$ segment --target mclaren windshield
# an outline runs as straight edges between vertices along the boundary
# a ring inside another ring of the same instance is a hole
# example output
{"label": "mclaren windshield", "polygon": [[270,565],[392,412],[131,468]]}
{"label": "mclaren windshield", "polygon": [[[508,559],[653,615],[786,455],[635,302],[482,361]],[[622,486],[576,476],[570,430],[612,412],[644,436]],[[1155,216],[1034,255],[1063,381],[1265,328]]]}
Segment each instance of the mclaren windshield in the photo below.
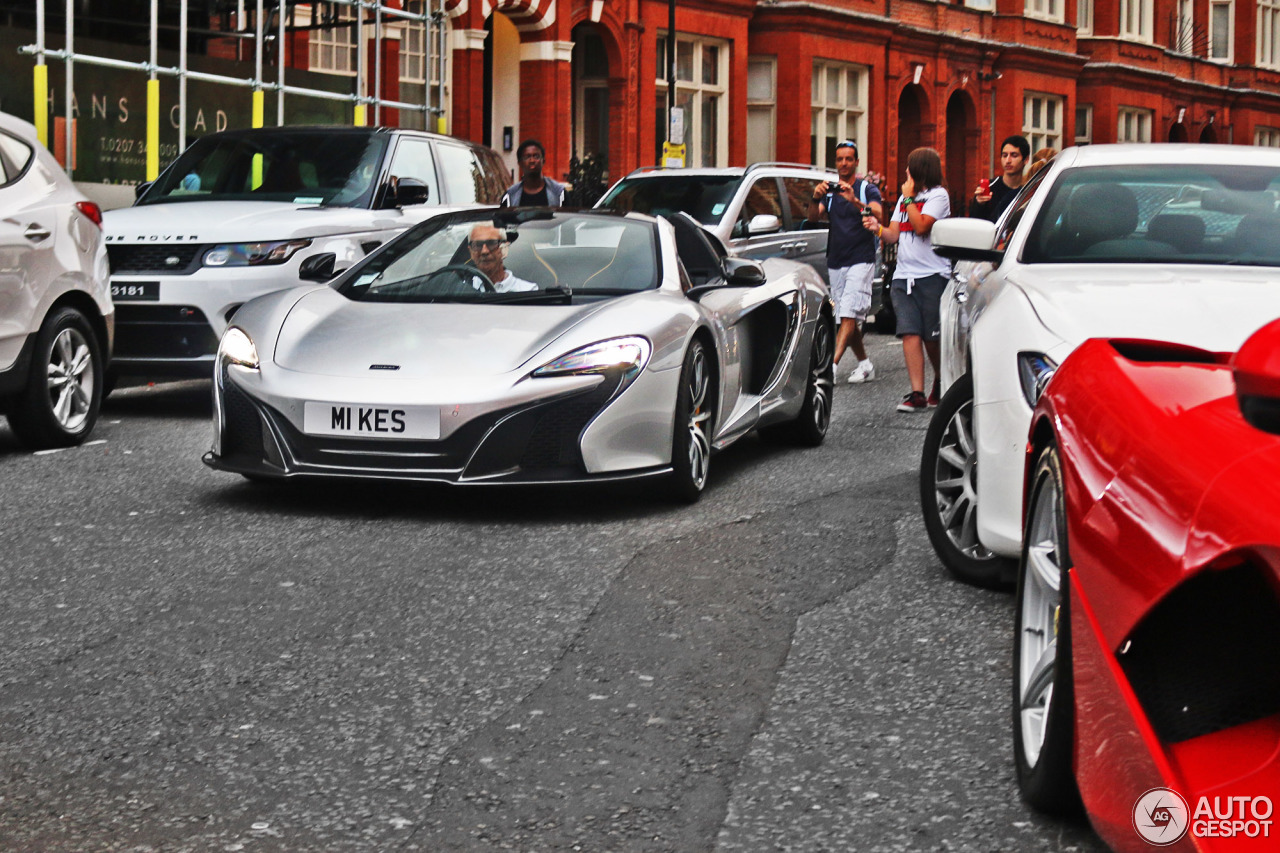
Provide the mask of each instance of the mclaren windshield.
{"label": "mclaren windshield", "polygon": [[1086,167],[1065,170],[1051,189],[1028,240],[1023,259],[1027,263],[1140,263],[1280,266],[1280,171],[1272,167],[1201,163]]}
{"label": "mclaren windshield", "polygon": [[542,303],[617,296],[657,287],[660,278],[655,225],[615,215],[559,212],[542,209],[511,209],[442,216],[415,228],[351,270],[338,284],[339,292],[356,301],[419,303],[427,302]]}
{"label": "mclaren windshield", "polygon": [[194,142],[138,201],[139,205],[185,201],[234,200],[280,201],[298,204],[370,208],[377,185],[377,176],[389,140],[385,134],[344,131],[291,129],[274,133],[255,133],[251,135],[210,135]]}

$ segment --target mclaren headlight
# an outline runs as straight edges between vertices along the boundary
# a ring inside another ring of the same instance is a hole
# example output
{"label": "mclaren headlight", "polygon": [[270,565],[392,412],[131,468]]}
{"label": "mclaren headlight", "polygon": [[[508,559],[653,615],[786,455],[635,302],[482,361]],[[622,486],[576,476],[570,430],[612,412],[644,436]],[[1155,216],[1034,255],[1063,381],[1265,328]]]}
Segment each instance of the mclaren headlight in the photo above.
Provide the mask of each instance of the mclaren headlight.
{"label": "mclaren headlight", "polygon": [[224,244],[216,245],[206,251],[203,257],[203,265],[209,267],[225,267],[271,265],[286,263],[294,254],[312,244],[310,240],[290,240],[285,241]]}
{"label": "mclaren headlight", "polygon": [[638,374],[646,365],[651,353],[651,344],[643,337],[623,337],[600,342],[577,349],[554,360],[533,371],[533,376],[542,377],[587,374],[601,374],[619,370],[628,380]]}
{"label": "mclaren headlight", "polygon": [[220,363],[236,364],[249,369],[257,370],[260,366],[259,359],[255,344],[247,333],[238,327],[232,326],[225,331],[220,343],[218,357]]}
{"label": "mclaren headlight", "polygon": [[1042,353],[1028,352],[1018,353],[1018,365],[1020,381],[1023,394],[1030,407],[1034,408],[1057,367],[1057,363]]}

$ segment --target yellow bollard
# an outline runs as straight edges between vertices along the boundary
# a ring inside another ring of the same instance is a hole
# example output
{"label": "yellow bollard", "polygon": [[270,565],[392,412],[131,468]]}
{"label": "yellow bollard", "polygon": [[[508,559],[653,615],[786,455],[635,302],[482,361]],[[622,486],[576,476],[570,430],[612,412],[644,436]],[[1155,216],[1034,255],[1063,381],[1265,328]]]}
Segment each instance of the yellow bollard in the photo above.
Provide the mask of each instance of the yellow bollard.
{"label": "yellow bollard", "polygon": [[149,79],[147,85],[146,171],[146,181],[153,181],[159,176],[159,134],[160,112],[160,81],[156,79]]}
{"label": "yellow bollard", "polygon": [[33,79],[34,108],[33,112],[34,124],[40,144],[48,148],[48,84],[47,65],[35,65]]}

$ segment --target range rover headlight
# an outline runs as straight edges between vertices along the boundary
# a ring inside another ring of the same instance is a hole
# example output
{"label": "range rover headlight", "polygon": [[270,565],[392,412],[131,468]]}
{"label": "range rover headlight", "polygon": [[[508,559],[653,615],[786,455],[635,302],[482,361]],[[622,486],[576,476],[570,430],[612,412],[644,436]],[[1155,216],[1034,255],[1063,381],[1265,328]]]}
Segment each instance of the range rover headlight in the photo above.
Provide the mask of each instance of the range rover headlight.
{"label": "range rover headlight", "polygon": [[251,369],[257,370],[260,365],[259,359],[255,344],[247,333],[238,327],[232,326],[225,331],[220,343],[218,356],[220,362],[224,361]]}
{"label": "range rover headlight", "polygon": [[621,370],[628,379],[641,371],[647,363],[651,353],[651,344],[643,337],[623,337],[600,342],[583,347],[562,356],[544,365],[533,372],[533,376],[540,377],[600,373],[612,370]]}
{"label": "range rover headlight", "polygon": [[1057,367],[1057,363],[1042,353],[1028,352],[1020,352],[1018,356],[1018,366],[1021,385],[1024,396],[1030,407],[1034,408]]}
{"label": "range rover headlight", "polygon": [[285,263],[295,254],[311,244],[311,240],[292,240],[288,241],[224,244],[216,245],[205,252],[202,265],[212,267],[269,265]]}

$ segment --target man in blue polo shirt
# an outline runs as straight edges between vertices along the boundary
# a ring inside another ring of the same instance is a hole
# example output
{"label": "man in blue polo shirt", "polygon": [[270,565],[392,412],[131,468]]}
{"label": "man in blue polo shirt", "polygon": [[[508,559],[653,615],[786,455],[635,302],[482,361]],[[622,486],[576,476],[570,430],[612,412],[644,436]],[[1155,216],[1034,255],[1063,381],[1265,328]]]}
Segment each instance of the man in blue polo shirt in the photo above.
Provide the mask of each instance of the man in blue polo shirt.
{"label": "man in blue polo shirt", "polygon": [[857,145],[852,139],[839,142],[835,152],[837,180],[823,182],[816,188],[812,203],[816,210],[816,218],[827,217],[830,223],[827,257],[831,292],[836,305],[838,326],[834,360],[837,365],[846,349],[852,349],[859,363],[847,380],[852,383],[862,383],[875,378],[874,366],[867,356],[860,328],[870,308],[877,241],[873,233],[865,228],[862,221],[863,209],[869,209],[878,220],[882,213],[882,195],[876,187],[863,179],[855,177],[859,161]]}

